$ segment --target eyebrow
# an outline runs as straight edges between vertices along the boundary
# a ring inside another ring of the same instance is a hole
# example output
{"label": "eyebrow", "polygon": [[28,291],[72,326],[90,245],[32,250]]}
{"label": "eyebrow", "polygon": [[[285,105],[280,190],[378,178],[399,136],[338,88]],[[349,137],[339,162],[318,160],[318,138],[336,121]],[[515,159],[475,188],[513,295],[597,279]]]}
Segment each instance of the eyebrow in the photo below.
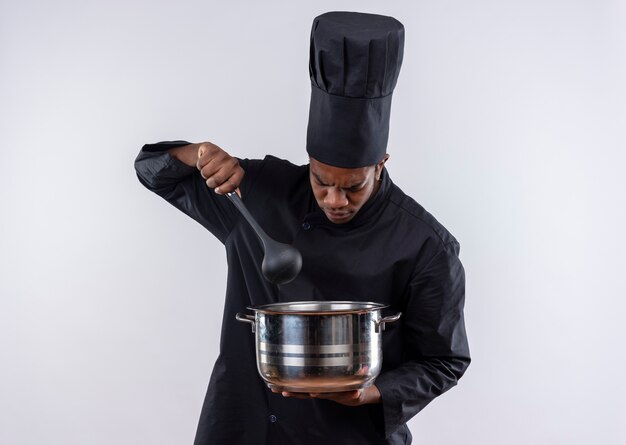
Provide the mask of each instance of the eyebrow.
{"label": "eyebrow", "polygon": [[[363,185],[366,181],[366,179],[365,179],[355,183],[341,188],[348,189],[357,188]],[[327,186],[328,184],[324,182],[320,176],[316,173],[312,173],[318,182],[322,185]]]}

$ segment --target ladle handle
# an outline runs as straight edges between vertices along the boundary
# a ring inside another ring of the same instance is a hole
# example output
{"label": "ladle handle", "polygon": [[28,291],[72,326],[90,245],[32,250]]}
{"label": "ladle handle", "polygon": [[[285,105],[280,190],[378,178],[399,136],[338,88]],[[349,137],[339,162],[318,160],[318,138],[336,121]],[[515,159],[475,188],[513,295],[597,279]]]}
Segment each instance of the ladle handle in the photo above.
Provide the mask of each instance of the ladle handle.
{"label": "ladle handle", "polygon": [[266,243],[267,235],[259,225],[254,218],[249,212],[245,205],[237,193],[234,191],[225,194],[237,208],[252,227],[261,241],[265,249]]}

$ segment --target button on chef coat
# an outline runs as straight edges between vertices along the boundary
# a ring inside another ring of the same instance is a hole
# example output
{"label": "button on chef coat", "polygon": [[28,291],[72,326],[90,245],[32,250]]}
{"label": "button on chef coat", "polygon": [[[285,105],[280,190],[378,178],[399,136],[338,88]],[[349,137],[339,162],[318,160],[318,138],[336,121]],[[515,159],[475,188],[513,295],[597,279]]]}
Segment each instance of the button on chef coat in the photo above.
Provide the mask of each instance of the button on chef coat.
{"label": "button on chef coat", "polygon": [[[464,297],[464,271],[458,257],[459,243],[432,215],[396,186],[384,169],[380,189],[347,224],[336,225],[329,221],[317,204],[310,185],[308,165],[298,166],[271,156],[261,160],[239,160],[246,173],[240,188],[244,203],[270,237],[298,248],[303,255],[303,268],[296,279],[284,285],[274,285],[265,280],[260,269],[264,253],[257,236],[228,199],[208,188],[197,169],[186,165],[168,154],[166,150],[188,144],[184,141],[144,145],[134,164],[141,183],[199,222],[224,244],[227,256],[228,272],[220,351],[211,376],[196,435],[195,445],[222,444],[316,444],[332,442],[347,445],[412,443],[406,422],[435,398],[455,385],[470,363],[463,313]],[[383,366],[375,383],[381,394],[383,403],[352,407],[330,401],[286,398],[269,390],[257,373],[254,340],[249,325],[235,321],[236,312],[245,312],[248,306],[302,300],[345,300],[378,302],[389,305],[382,315],[403,312],[400,321],[388,324],[383,334]]]}

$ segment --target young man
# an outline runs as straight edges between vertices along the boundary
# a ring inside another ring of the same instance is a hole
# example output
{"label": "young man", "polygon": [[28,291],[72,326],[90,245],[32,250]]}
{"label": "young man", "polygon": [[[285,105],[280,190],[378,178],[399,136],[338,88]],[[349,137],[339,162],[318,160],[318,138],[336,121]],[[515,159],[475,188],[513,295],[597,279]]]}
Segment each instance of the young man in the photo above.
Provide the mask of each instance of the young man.
{"label": "young man", "polygon": [[[456,384],[470,362],[463,316],[464,294],[464,270],[458,258],[459,245],[455,238],[418,204],[393,184],[385,168],[391,99],[402,61],[405,28],[395,19],[377,15],[333,11],[315,18],[312,29],[310,70],[312,91],[307,140],[310,163],[301,167],[268,155],[264,160],[239,160],[212,143],[168,142],[143,146],[135,165],[141,183],[208,228],[225,245],[229,269],[220,352],[209,385],[196,436],[196,445],[227,444],[410,444],[412,437],[405,423],[432,400]],[[391,312],[402,312],[401,322],[389,325],[383,336],[383,370],[373,385],[362,390],[327,394],[274,393],[267,388],[257,373],[254,340],[246,326],[235,321],[235,314],[249,307],[277,301],[352,300],[387,303]],[[301,274],[288,284],[274,285],[265,280],[260,267],[264,252],[252,229],[223,194],[237,189],[252,214],[272,239],[294,245],[303,255]]]}

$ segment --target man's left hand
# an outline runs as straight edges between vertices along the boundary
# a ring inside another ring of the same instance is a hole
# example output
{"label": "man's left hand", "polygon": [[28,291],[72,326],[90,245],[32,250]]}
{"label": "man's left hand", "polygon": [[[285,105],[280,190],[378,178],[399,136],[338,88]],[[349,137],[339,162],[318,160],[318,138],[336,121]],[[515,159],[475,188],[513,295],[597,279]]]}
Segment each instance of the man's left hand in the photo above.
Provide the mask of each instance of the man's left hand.
{"label": "man's left hand", "polygon": [[283,397],[311,399],[324,399],[333,401],[348,406],[357,406],[366,404],[381,403],[381,396],[379,390],[374,384],[366,388],[352,391],[325,393],[299,393],[280,391],[272,389],[272,392],[282,394]]}

